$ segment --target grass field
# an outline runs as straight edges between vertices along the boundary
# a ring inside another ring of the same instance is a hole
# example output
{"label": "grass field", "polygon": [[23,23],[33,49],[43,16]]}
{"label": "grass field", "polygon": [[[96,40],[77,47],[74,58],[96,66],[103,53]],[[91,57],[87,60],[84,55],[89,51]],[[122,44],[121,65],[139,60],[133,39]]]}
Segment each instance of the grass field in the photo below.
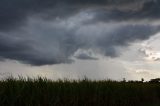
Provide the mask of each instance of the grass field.
{"label": "grass field", "polygon": [[71,80],[64,80],[54,81],[48,80],[45,78],[40,78],[40,77],[36,79],[24,78],[14,79],[16,78],[9,78],[0,81],[0,106],[160,106],[160,83],[138,82],[120,82],[108,80],[100,81],[91,81],[87,79],[77,81]]}

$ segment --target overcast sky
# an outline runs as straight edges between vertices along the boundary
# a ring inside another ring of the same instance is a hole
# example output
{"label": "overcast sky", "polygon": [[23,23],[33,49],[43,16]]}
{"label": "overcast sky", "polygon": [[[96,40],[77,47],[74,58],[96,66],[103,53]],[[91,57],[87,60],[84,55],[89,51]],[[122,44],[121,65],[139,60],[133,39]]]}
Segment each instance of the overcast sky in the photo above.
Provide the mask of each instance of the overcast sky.
{"label": "overcast sky", "polygon": [[153,78],[160,77],[160,12],[160,0],[10,0],[1,0],[0,3],[0,78],[11,74],[15,76],[20,75],[34,77],[38,75],[53,79],[64,78],[73,78],[75,79],[87,77],[91,79],[109,79],[122,80],[123,78],[130,79],[139,80],[143,78],[147,80]]}

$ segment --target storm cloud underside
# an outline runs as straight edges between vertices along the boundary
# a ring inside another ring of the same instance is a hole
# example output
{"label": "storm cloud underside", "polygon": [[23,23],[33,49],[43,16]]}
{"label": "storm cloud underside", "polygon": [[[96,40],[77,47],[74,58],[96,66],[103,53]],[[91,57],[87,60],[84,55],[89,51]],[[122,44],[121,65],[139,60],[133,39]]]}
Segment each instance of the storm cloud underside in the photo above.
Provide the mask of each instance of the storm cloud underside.
{"label": "storm cloud underside", "polygon": [[[13,1],[5,0],[1,0],[0,3],[0,60],[11,59],[20,61],[27,64],[36,65],[47,65],[65,63],[69,63],[73,62],[73,57],[80,59],[87,60],[85,59],[97,60],[97,58],[90,54],[96,54],[104,56],[108,56],[113,58],[118,56],[122,53],[116,48],[123,47],[130,45],[133,42],[149,39],[153,35],[159,32],[160,28],[160,24],[153,24],[159,21],[160,15],[159,11],[160,5],[160,1],[156,0],[92,0],[37,0],[11,0]],[[90,51],[90,53],[86,52],[79,52],[77,55],[76,52],[81,51]]]}

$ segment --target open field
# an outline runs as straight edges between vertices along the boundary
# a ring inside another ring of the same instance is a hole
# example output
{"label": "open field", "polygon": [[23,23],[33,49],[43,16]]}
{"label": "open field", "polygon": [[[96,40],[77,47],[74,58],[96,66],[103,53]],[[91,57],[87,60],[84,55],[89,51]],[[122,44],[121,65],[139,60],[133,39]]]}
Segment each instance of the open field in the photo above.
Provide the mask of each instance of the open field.
{"label": "open field", "polygon": [[160,106],[160,83],[138,82],[120,82],[108,80],[106,81],[91,81],[87,79],[77,81],[71,80],[73,81],[65,80],[53,81],[42,78],[38,77],[40,78],[34,79],[27,78],[29,79],[22,78],[16,79],[14,78],[10,78],[3,80],[0,81],[0,106],[91,106],[143,106]]}

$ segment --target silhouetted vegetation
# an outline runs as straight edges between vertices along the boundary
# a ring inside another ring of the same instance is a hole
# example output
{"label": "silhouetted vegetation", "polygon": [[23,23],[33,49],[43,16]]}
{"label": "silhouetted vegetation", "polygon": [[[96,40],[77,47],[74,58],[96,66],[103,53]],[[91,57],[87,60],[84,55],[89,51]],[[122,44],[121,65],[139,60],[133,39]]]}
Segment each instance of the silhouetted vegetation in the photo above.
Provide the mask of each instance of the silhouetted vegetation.
{"label": "silhouetted vegetation", "polygon": [[152,79],[148,82],[153,83],[159,83],[160,82],[160,78],[154,78],[156,79]]}
{"label": "silhouetted vegetation", "polygon": [[108,80],[98,81],[91,81],[86,78],[83,80],[64,80],[52,81],[45,78],[40,77],[36,79],[32,79],[28,78],[26,79],[21,77],[17,79],[11,77],[0,81],[0,106],[91,106],[145,106],[160,106],[160,84],[158,83],[142,82],[145,80],[139,81],[120,81],[120,82]]}

